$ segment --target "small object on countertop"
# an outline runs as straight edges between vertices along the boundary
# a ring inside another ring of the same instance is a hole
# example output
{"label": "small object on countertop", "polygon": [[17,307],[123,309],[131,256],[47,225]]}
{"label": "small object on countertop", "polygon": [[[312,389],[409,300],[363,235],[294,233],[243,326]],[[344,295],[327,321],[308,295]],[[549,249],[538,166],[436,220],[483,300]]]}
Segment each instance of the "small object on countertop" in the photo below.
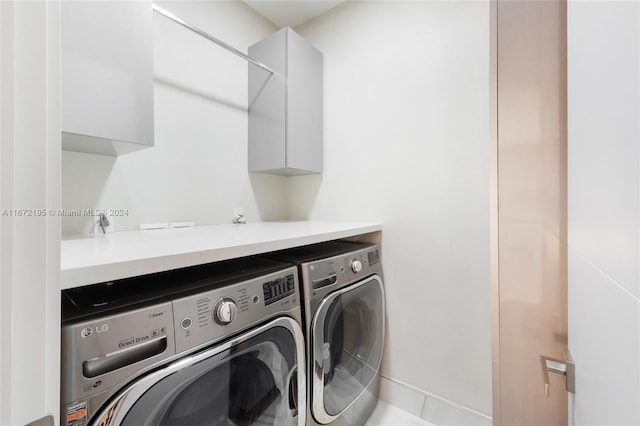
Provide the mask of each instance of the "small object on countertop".
{"label": "small object on countertop", "polygon": [[139,225],[138,229],[141,231],[146,230],[150,230],[167,229],[170,225],[166,222],[162,222],[164,223],[159,223],[139,224]]}
{"label": "small object on countertop", "polygon": [[248,221],[244,216],[243,214],[237,214],[233,221],[234,224],[247,224],[248,222]]}
{"label": "small object on countertop", "polygon": [[102,212],[100,212],[99,215],[99,220],[98,220],[100,228],[102,229],[103,234],[106,234],[106,229],[104,229],[110,225],[110,221],[108,219],[106,214]]}
{"label": "small object on countertop", "polygon": [[169,222],[169,228],[173,229],[180,228],[191,228],[195,226],[195,222],[193,221],[184,221],[182,222]]}

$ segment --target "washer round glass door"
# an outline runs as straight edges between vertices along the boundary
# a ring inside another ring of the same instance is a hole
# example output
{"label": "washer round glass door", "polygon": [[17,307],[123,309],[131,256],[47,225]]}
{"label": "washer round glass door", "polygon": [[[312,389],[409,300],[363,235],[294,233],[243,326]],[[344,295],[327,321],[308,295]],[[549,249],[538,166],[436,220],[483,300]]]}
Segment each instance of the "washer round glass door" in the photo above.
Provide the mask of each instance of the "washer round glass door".
{"label": "washer round glass door", "polygon": [[305,415],[305,379],[303,369],[299,367],[304,365],[304,341],[300,327],[290,318],[281,318],[227,343],[179,360],[132,383],[107,407],[92,421],[92,425],[152,426],[163,426],[294,425],[303,425]]}
{"label": "washer round glass door", "polygon": [[377,276],[373,276],[351,286],[336,291],[326,296],[318,306],[312,324],[313,381],[312,386],[312,413],[318,422],[327,423],[332,421],[351,405],[366,389],[375,377],[379,370],[382,354],[384,338],[384,292],[381,279]]}

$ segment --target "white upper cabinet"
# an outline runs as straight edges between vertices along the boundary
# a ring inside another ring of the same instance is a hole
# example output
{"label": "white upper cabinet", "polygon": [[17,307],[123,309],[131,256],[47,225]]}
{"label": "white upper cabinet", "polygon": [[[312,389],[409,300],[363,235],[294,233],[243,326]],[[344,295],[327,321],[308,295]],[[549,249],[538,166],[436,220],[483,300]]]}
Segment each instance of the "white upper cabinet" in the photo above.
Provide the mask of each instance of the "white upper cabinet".
{"label": "white upper cabinet", "polygon": [[153,47],[152,6],[151,1],[63,1],[62,6],[62,60],[61,81],[62,125],[62,149],[108,155],[118,155],[153,146],[154,140],[153,83]]}
{"label": "white upper cabinet", "polygon": [[248,107],[249,111],[248,143],[249,151],[249,171],[283,175],[292,175],[321,173],[323,165],[322,141],[323,58],[322,54],[299,35],[289,28],[285,28],[248,48],[248,55],[274,70],[274,75],[253,65],[249,65]]}

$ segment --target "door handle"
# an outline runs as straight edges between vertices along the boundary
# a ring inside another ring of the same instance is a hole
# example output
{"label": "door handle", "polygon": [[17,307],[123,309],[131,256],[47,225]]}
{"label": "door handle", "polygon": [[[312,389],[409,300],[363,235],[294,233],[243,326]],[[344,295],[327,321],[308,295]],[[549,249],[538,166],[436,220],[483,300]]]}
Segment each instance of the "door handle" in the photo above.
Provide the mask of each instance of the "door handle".
{"label": "door handle", "polygon": [[542,355],[540,357],[543,371],[545,394],[548,398],[550,395],[550,389],[549,372],[565,375],[566,377],[566,391],[575,394],[575,363],[568,348],[564,347],[562,350],[564,360],[560,360],[555,358],[549,357]]}
{"label": "door handle", "polygon": [[288,391],[289,408],[291,412],[292,417],[297,417],[298,413],[298,384],[297,367],[294,367],[291,373],[289,378]]}

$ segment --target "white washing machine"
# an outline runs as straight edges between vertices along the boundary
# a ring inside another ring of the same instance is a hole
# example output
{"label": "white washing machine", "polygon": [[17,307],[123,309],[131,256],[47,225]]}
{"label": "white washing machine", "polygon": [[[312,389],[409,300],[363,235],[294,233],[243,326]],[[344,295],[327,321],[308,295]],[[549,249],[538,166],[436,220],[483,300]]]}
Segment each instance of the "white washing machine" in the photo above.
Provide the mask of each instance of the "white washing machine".
{"label": "white washing machine", "polygon": [[248,425],[303,426],[306,418],[306,390],[304,340],[302,329],[297,270],[289,264],[257,258],[235,260],[63,291],[61,407],[61,426],[95,425],[170,426]]}
{"label": "white washing machine", "polygon": [[379,394],[380,378],[379,373],[385,336],[385,298],[379,249],[376,245],[334,241],[269,254],[271,258],[292,262],[299,267],[303,300],[303,310],[305,337],[307,344],[308,402],[307,424],[362,425],[376,406]]}

